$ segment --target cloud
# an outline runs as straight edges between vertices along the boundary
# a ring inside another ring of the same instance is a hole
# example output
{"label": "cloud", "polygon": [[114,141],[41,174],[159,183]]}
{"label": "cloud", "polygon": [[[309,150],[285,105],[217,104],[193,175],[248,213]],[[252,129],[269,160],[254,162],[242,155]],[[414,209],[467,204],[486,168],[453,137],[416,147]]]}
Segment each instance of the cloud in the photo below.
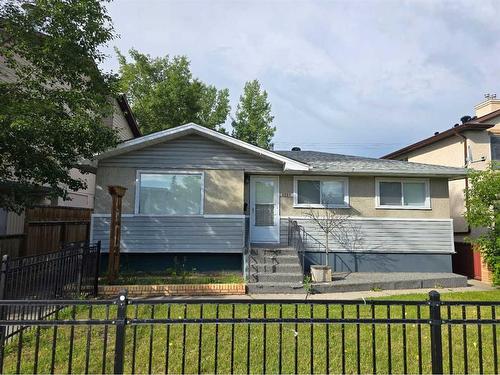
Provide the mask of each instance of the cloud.
{"label": "cloud", "polygon": [[[230,89],[234,109],[245,81],[258,78],[269,94],[277,127],[276,144],[286,146],[303,142],[324,150],[378,156],[448,127],[464,114],[471,113],[484,92],[495,92],[500,82],[500,72],[497,66],[500,56],[500,5],[494,1],[411,1],[338,1],[213,1],[121,1],[110,4],[109,9],[121,38],[116,43],[122,51],[134,47],[151,55],[184,54],[190,58],[195,75],[209,83]],[[117,69],[116,60],[113,56],[103,65],[107,69]]]}

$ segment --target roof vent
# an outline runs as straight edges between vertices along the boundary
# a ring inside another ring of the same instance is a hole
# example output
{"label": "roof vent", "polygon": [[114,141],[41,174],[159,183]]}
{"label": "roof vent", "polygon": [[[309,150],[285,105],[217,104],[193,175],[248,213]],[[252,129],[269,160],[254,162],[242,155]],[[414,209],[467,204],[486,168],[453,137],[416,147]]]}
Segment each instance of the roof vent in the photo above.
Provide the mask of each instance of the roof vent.
{"label": "roof vent", "polygon": [[301,148],[299,147],[292,147],[291,151],[301,151]]}
{"label": "roof vent", "polygon": [[466,124],[465,123],[470,121],[473,118],[470,116],[466,115],[460,118],[460,119],[462,123],[462,124]]}
{"label": "roof vent", "polygon": [[438,135],[439,133],[437,130],[434,134],[434,136]]}

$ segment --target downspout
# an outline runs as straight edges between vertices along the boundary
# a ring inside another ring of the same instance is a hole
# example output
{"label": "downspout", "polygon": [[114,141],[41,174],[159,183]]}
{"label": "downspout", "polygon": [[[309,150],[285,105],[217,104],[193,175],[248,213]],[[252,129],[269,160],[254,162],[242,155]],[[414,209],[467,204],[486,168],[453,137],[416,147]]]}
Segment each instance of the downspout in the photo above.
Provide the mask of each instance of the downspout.
{"label": "downspout", "polygon": [[[464,147],[463,146],[464,160],[464,168],[467,168],[468,164],[468,145],[467,141],[468,141],[467,137],[460,133],[455,129],[454,130],[454,134],[463,139]],[[469,180],[467,175],[465,178],[465,201],[469,200],[468,199],[468,194]],[[467,228],[468,228],[466,232],[455,232],[454,234],[462,235],[465,234],[470,234],[471,232],[471,228],[469,224],[467,222]]]}

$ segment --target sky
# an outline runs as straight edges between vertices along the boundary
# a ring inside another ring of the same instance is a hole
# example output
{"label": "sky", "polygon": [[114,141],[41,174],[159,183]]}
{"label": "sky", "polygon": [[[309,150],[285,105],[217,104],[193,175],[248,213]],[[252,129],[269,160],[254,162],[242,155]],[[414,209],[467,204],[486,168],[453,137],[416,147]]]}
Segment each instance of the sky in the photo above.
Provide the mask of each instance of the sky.
{"label": "sky", "polygon": [[193,75],[208,84],[229,89],[233,115],[246,81],[257,79],[268,93],[277,130],[274,139],[275,149],[284,150],[296,146],[309,150],[378,157],[446,129],[458,122],[463,115],[474,115],[474,106],[484,100],[484,93],[500,93],[500,2],[484,0],[464,1],[355,1],[262,1],[114,0],[108,7],[118,38],[105,47],[108,58],[103,64],[103,70],[118,72],[118,64],[113,48],[118,47],[123,53],[133,48],[152,56],[185,55],[190,59]]}

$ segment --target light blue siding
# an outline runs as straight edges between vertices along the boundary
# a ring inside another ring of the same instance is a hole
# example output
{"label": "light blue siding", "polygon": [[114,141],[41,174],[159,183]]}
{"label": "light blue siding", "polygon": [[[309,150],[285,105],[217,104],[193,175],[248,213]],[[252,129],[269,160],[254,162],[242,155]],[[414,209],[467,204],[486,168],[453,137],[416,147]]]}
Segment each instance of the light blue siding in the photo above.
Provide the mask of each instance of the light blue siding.
{"label": "light blue siding", "polygon": [[[180,253],[184,252],[219,253],[241,253],[244,247],[245,225],[244,218],[234,217],[193,217],[142,216],[123,216],[121,230],[121,251],[125,252],[160,253]],[[109,251],[109,236],[110,216],[93,216],[92,223],[92,241],[102,241],[102,250],[105,252]]]}
{"label": "light blue siding", "polygon": [[113,157],[107,158],[99,161],[99,166],[143,168],[182,169],[219,169],[242,170],[249,172],[283,172],[283,165],[278,162],[264,159],[263,157],[252,154],[247,151],[240,150],[198,135],[188,135],[183,137]]}
{"label": "light blue siding", "polygon": [[[454,252],[452,220],[419,220],[385,219],[381,220],[360,218],[351,220],[352,226],[350,231],[357,231],[359,239],[356,246],[347,248],[336,241],[330,236],[330,250],[336,252],[362,252],[385,253],[446,253],[450,254]],[[311,219],[297,219],[298,224],[303,225],[307,233],[324,244],[325,240],[325,234]],[[288,219],[282,218],[281,223],[281,244],[286,243],[288,234]],[[306,247],[308,251],[317,251],[319,247],[315,246],[314,241],[310,241]]]}

